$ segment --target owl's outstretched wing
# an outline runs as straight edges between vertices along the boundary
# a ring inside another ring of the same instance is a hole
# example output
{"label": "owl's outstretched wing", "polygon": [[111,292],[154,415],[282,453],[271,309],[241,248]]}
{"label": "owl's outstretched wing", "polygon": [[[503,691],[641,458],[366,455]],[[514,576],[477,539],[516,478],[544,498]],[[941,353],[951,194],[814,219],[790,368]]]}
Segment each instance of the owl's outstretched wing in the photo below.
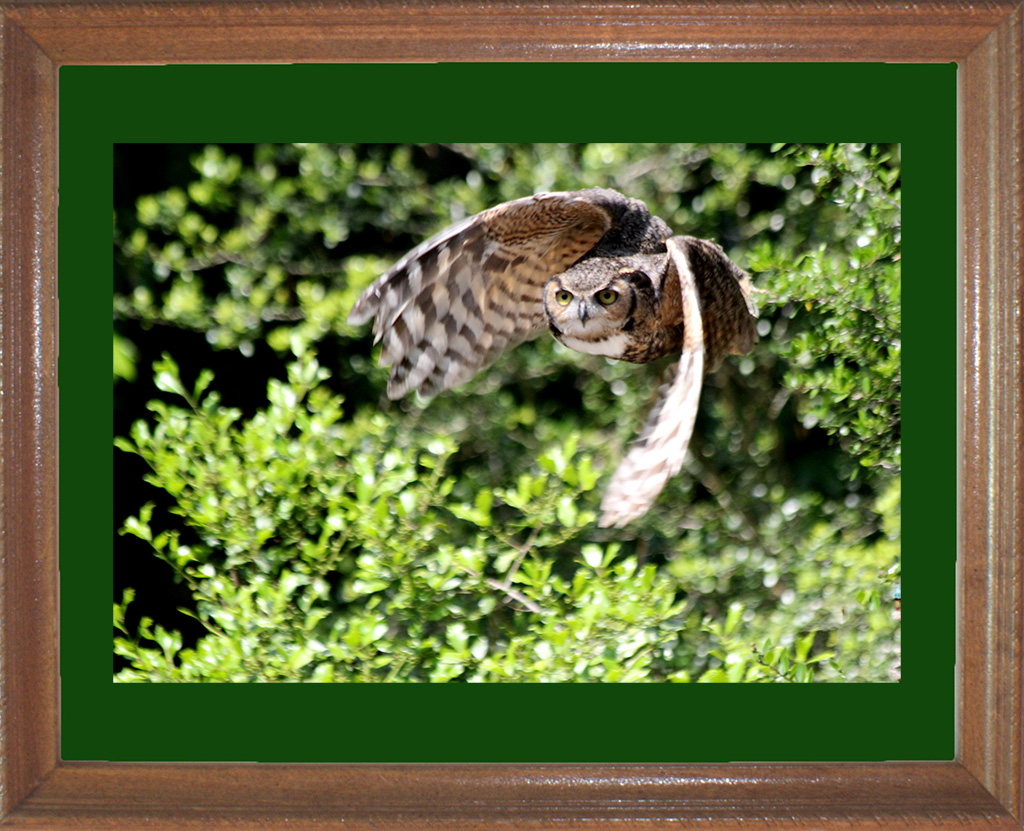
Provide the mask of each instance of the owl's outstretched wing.
{"label": "owl's outstretched wing", "polygon": [[380,364],[392,366],[387,395],[394,400],[414,389],[426,397],[467,381],[507,349],[536,336],[548,328],[543,305],[543,289],[548,280],[577,261],[597,243],[615,220],[602,200],[589,199],[587,192],[544,193],[504,203],[451,226],[410,252],[365,291],[351,310],[348,322],[359,325],[373,318],[375,342],[383,341]]}
{"label": "owl's outstretched wing", "polygon": [[622,527],[648,510],[671,477],[681,468],[693,430],[704,375],[705,349],[701,304],[691,260],[694,239],[674,237],[666,241],[670,261],[664,291],[674,291],[677,280],[684,328],[683,348],[673,379],[661,387],[639,437],[614,473],[602,501],[599,525]]}
{"label": "owl's outstretched wing", "polygon": [[750,277],[728,258],[720,246],[710,241],[689,237],[676,237],[677,248],[685,249],[700,301],[705,349],[705,373],[712,372],[727,354],[747,354],[757,341],[756,322],[758,313],[751,297]]}

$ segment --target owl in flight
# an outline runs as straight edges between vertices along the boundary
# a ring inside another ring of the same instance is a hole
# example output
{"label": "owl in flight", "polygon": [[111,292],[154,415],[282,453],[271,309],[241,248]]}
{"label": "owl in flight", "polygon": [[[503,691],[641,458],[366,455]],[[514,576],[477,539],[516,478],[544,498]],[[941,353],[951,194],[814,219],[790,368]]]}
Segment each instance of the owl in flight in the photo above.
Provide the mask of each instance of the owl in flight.
{"label": "owl in flight", "polygon": [[392,366],[387,395],[394,400],[414,389],[425,397],[464,383],[512,347],[548,331],[565,346],[581,352],[640,363],[681,351],[672,379],[662,385],[641,433],[613,476],[602,500],[600,526],[622,526],[645,513],[683,462],[695,420],[703,378],[727,353],[746,354],[756,342],[756,310],[751,300],[749,278],[712,242],[674,234],[663,220],[651,215],[645,204],[612,190],[598,188],[569,192],[544,193],[503,203],[452,225],[408,253],[363,293],[349,314],[349,322],[358,325],[372,319],[375,342],[384,341],[379,363]]}

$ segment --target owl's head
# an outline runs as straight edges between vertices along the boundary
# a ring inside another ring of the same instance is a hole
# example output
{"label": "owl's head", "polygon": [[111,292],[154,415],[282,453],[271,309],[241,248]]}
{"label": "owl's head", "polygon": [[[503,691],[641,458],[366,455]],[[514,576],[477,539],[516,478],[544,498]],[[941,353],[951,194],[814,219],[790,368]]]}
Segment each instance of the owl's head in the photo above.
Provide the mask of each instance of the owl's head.
{"label": "owl's head", "polygon": [[634,258],[593,258],[579,263],[548,282],[545,289],[544,305],[554,336],[567,346],[578,351],[619,358],[628,343],[636,315],[648,313],[655,300],[654,282],[647,271],[661,266],[658,262],[644,263],[633,262]]}

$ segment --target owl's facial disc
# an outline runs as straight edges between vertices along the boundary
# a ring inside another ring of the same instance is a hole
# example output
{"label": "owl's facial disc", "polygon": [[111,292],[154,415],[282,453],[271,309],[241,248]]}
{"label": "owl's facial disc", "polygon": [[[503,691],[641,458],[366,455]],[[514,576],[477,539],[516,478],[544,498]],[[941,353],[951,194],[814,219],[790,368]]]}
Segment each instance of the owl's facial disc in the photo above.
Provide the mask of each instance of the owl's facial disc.
{"label": "owl's facial disc", "polygon": [[609,285],[580,299],[578,306],[578,316],[581,324],[585,326],[588,318],[601,315],[620,300],[621,294],[619,290],[610,286],[618,284],[618,278]]}

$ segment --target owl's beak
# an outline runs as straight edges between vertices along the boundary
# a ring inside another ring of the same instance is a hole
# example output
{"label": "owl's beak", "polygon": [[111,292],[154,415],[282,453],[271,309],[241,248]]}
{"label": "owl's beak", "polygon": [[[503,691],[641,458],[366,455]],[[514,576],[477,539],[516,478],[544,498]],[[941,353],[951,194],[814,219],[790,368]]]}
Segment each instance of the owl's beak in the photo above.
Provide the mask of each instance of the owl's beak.
{"label": "owl's beak", "polygon": [[579,317],[582,325],[585,325],[586,320],[588,316],[588,308],[586,303],[580,302],[578,307],[579,311]]}

